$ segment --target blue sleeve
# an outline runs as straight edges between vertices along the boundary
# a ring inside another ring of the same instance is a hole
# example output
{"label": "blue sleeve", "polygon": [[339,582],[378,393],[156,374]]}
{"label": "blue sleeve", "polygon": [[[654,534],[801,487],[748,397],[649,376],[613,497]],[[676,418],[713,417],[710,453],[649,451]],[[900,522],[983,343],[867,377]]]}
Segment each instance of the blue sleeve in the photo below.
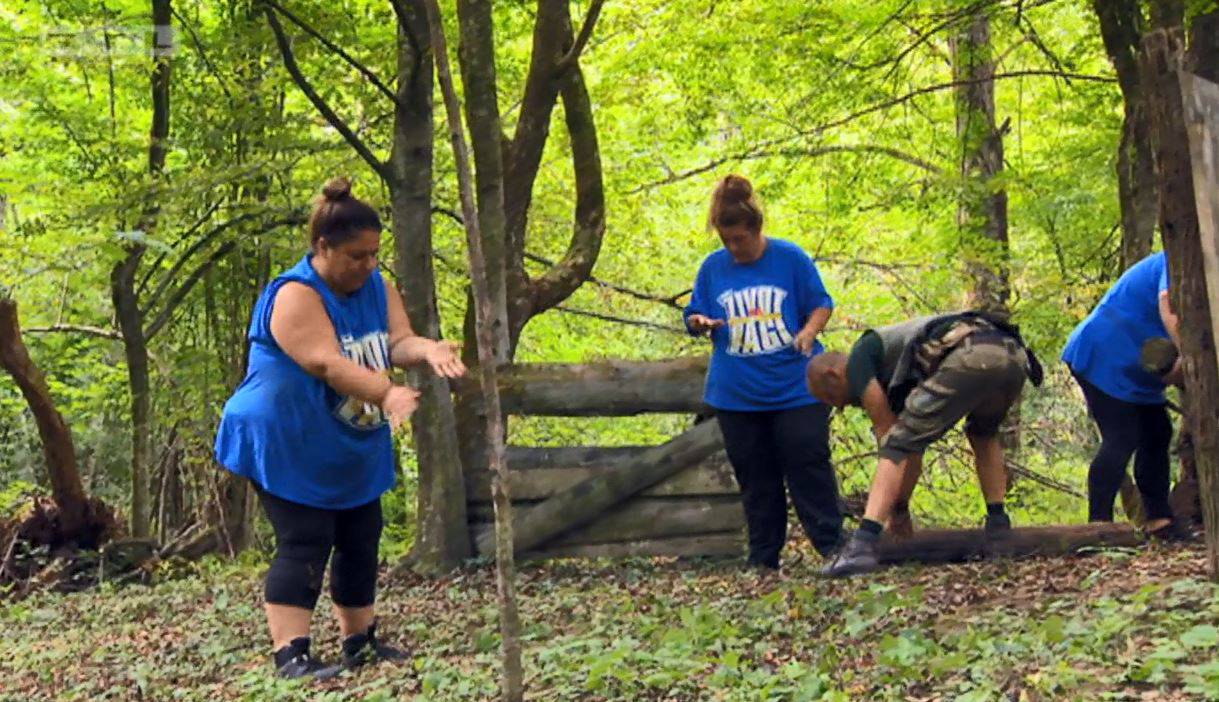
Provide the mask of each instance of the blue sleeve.
{"label": "blue sleeve", "polygon": [[1164,262],[1158,284],[1158,293],[1162,293],[1169,289],[1169,271],[1166,256]]}
{"label": "blue sleeve", "polygon": [[814,261],[804,251],[800,249],[797,273],[797,302],[801,323],[805,322],[810,314],[815,310],[821,308],[834,309],[834,302],[824,284]]}
{"label": "blue sleeve", "polygon": [[687,331],[692,335],[697,335],[690,329],[687,321],[691,315],[700,314],[710,317],[708,310],[710,290],[708,288],[707,260],[704,260],[697,273],[691,298],[683,312],[683,321],[686,325]]}

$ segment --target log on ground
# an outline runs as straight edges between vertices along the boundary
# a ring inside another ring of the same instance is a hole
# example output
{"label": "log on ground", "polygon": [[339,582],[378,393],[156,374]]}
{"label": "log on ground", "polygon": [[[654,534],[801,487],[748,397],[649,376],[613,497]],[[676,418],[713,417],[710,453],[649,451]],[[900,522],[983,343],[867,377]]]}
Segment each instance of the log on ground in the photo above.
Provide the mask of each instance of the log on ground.
{"label": "log on ground", "polygon": [[882,563],[896,563],[909,562],[932,563],[958,562],[993,557],[1019,557],[1072,555],[1086,548],[1137,546],[1143,540],[1138,532],[1129,524],[1087,524],[1079,525],[1013,528],[1010,532],[989,536],[981,529],[939,529],[918,531],[908,538],[899,540],[886,537],[880,544],[879,555]]}
{"label": "log on ground", "polygon": [[745,540],[742,531],[734,531],[667,538],[595,544],[546,546],[520,555],[523,560],[538,560],[575,557],[596,558],[657,557],[739,557],[743,555]]}

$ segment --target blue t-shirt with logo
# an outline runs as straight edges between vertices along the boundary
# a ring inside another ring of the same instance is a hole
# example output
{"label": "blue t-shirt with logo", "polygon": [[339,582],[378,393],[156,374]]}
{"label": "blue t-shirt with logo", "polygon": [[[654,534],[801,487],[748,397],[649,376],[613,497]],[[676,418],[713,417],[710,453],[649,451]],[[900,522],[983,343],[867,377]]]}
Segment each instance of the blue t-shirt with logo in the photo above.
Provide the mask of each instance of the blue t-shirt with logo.
{"label": "blue t-shirt with logo", "polygon": [[320,379],[309,374],[280,348],[271,333],[270,322],[275,296],[286,282],[300,282],[317,291],[335,328],[341,350],[347,358],[373,371],[388,372],[390,365],[386,288],[379,271],[374,271],[360,289],[346,297],[333,292],[312,267],[311,254],[269,284],[257,301],[249,330],[250,348],[247,375],[225,406],[215,444],[215,459],[228,470],[251,479],[271,494],[293,502],[326,509],[345,509],[370,503],[394,485],[395,467],[390,429],[380,406],[340,394]]}
{"label": "blue t-shirt with logo", "polygon": [[1143,343],[1153,337],[1168,338],[1168,333],[1159,314],[1159,294],[1168,289],[1169,283],[1166,256],[1162,252],[1153,254],[1130,267],[1109,290],[1089,316],[1074,329],[1063,351],[1062,358],[1075,373],[1110,396],[1135,404],[1159,404],[1165,402],[1165,385],[1160,378],[1142,369],[1140,365],[1140,354]]}
{"label": "blue t-shirt with logo", "polygon": [[[732,411],[759,411],[788,409],[817,403],[805,386],[805,369],[809,359],[793,347],[794,338],[816,308],[833,308],[833,300],[827,292],[813,260],[797,244],[768,237],[766,249],[758,260],[744,264],[736,262],[726,249],[717,250],[704,260],[697,275],[691,300],[683,315],[701,314],[727,323],[712,332],[713,349],[703,400],[713,408]],[[824,347],[817,341],[812,354],[822,353]]]}

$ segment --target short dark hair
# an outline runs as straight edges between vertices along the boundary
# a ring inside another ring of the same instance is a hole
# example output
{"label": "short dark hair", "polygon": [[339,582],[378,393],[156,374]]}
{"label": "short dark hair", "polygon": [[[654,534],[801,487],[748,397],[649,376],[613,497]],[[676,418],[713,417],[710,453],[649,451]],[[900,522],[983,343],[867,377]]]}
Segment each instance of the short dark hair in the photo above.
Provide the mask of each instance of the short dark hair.
{"label": "short dark hair", "polygon": [[380,232],[383,228],[380,217],[374,208],[351,194],[351,180],[341,177],[336,177],[328,181],[322,189],[321,195],[316,199],[309,221],[310,243],[315,247],[320,239],[324,239],[331,245],[340,244],[350,240],[363,231],[371,229]]}

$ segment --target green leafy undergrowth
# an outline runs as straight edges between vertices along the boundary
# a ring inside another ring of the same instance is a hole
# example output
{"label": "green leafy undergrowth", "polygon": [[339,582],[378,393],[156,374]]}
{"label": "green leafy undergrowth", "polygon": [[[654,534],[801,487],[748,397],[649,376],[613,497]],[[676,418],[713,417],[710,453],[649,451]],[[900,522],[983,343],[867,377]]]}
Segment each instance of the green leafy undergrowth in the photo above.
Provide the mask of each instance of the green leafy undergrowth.
{"label": "green leafy undergrowth", "polygon": [[[562,562],[524,567],[519,579],[529,697],[538,700],[1219,700],[1219,587],[1204,579],[1204,554],[1195,548],[1103,552],[1084,558],[1011,561],[888,570],[874,578],[832,583],[815,578],[816,557],[798,553],[783,579],[761,577],[733,563],[655,560]],[[493,572],[483,567],[433,579],[410,576],[383,585],[380,608],[384,638],[409,646],[415,657],[404,667],[378,666],[323,685],[282,682],[271,677],[260,602],[262,563],[249,560],[239,564],[209,562],[148,587],[107,588],[70,596],[46,594],[0,607],[0,699],[303,700],[485,700],[495,698],[499,641]],[[333,659],[338,645],[333,623],[318,616],[314,652]]]}

